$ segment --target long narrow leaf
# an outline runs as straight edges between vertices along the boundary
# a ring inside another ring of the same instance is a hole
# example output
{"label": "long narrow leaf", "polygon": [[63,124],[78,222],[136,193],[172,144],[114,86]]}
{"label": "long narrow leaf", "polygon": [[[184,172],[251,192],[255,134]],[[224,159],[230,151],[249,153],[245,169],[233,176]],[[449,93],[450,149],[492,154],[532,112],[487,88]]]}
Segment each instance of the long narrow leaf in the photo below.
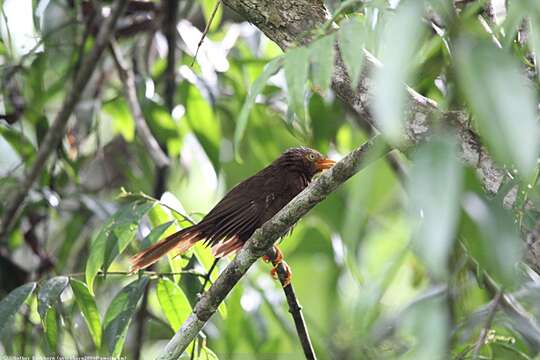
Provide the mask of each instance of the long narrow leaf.
{"label": "long narrow leaf", "polygon": [[410,203],[410,215],[416,225],[414,229],[413,240],[414,251],[418,254],[425,263],[432,274],[439,279],[444,279],[447,274],[448,259],[455,236],[460,201],[462,178],[462,169],[457,158],[457,148],[454,140],[450,138],[438,138],[422,146],[415,155],[409,185]]}
{"label": "long narrow leaf", "polygon": [[101,339],[102,333],[100,317],[95,300],[85,283],[82,282],[75,279],[70,279],[70,283],[77,305],[82,313],[91,335],[96,348],[99,349],[101,345]]}
{"label": "long narrow leaf", "polygon": [[251,110],[255,104],[256,98],[262,91],[271,76],[275,74],[282,64],[282,57],[278,57],[267,64],[259,77],[255,81],[250,89],[241,111],[236,125],[234,137],[234,145],[236,158],[240,160],[241,158],[238,151],[240,143],[243,137]]}
{"label": "long narrow leaf", "polygon": [[107,354],[116,357],[121,356],[122,350],[131,320],[135,312],[137,304],[142,296],[148,281],[148,277],[141,277],[141,278],[129,284],[120,291],[115,297],[107,310],[103,324],[104,328],[102,342],[101,354]]}
{"label": "long narrow leaf", "polygon": [[519,64],[507,53],[491,44],[486,42],[462,40],[458,43],[457,52],[457,67],[461,88],[474,113],[480,135],[484,138],[493,155],[502,163],[513,163],[526,178],[531,174],[536,164],[539,149],[540,133],[536,113],[536,98],[532,86],[523,75]]}
{"label": "long narrow leaf", "polygon": [[93,293],[93,282],[100,269],[107,270],[116,257],[125,250],[125,249],[133,239],[137,230],[140,219],[154,206],[154,202],[134,202],[123,207],[116,213],[112,217],[106,224],[92,242],[90,248],[90,254],[87,262],[85,274],[87,284],[91,293]]}
{"label": "long narrow leaf", "polygon": [[12,319],[13,317],[19,309],[27,300],[36,288],[36,282],[32,282],[21,286],[17,288],[8,294],[5,298],[0,301],[0,337],[5,329],[12,324]]}
{"label": "long narrow leaf", "polygon": [[187,298],[179,286],[169,279],[164,278],[159,280],[156,286],[157,296],[161,307],[173,331],[178,331],[182,324],[191,312],[191,306]]}

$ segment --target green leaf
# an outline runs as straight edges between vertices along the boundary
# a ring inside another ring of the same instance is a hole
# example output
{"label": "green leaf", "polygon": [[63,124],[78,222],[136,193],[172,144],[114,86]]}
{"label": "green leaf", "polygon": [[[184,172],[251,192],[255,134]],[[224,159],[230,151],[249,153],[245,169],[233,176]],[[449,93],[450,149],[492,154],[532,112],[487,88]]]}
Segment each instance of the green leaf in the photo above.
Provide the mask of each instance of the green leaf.
{"label": "green leaf", "polygon": [[13,148],[21,158],[24,162],[31,160],[36,155],[36,150],[34,146],[26,136],[10,127],[0,124],[0,134]]}
{"label": "green leaf", "polygon": [[313,85],[316,91],[324,95],[328,90],[330,86],[335,59],[335,50],[334,48],[335,36],[331,34],[315,41],[310,44],[309,47],[311,54],[312,69],[311,70]]}
{"label": "green leaf", "polygon": [[13,317],[19,309],[27,300],[36,288],[36,282],[32,282],[21,286],[15,289],[11,292],[4,298],[0,302],[0,338],[5,329],[12,324]]}
{"label": "green leaf", "polygon": [[448,258],[451,252],[454,241],[458,216],[463,175],[461,164],[457,158],[457,149],[454,139],[447,137],[445,138],[436,138],[419,148],[415,155],[409,183],[410,207],[410,215],[412,219],[416,219],[412,237],[414,250],[424,262],[432,275],[439,279],[444,279],[447,275]]}
{"label": "green leaf", "polygon": [[209,360],[219,360],[218,356],[210,349],[206,346],[202,348],[198,358],[200,359]]}
{"label": "green leaf", "polygon": [[219,154],[221,134],[219,121],[211,106],[205,99],[194,85],[188,85],[186,92],[186,117],[190,127],[204,149],[214,168],[217,172],[220,167]]}
{"label": "green leaf", "polygon": [[48,346],[51,354],[55,354],[57,352],[59,335],[59,328],[58,323],[59,321],[57,311],[53,308],[47,308],[44,318],[42,318],[43,327]]}
{"label": "green leaf", "polygon": [[250,89],[247,97],[243,105],[236,125],[234,137],[234,145],[236,158],[240,161],[239,146],[245,132],[250,112],[254,105],[257,97],[262,91],[271,76],[275,74],[282,64],[282,57],[278,57],[268,63],[261,74],[255,81]]}
{"label": "green leaf", "polygon": [[407,90],[404,84],[410,80],[414,68],[413,60],[418,50],[423,32],[423,23],[417,20],[423,16],[423,3],[419,1],[405,1],[398,8],[396,13],[389,22],[382,36],[381,44],[382,48],[380,58],[384,66],[377,68],[374,79],[375,83],[374,110],[375,117],[378,127],[387,140],[394,144],[400,142],[403,131],[404,114],[407,97]]}
{"label": "green leaf", "polygon": [[443,357],[443,354],[449,354],[448,341],[450,334],[450,323],[446,305],[443,296],[440,295],[440,290],[436,288],[425,294],[405,311],[404,317],[400,325],[400,330],[409,337],[411,335],[415,336],[412,345],[403,358],[408,359],[420,360],[437,359]]}
{"label": "green leaf", "polygon": [[92,294],[93,292],[93,284],[95,277],[102,268],[105,272],[117,256],[122,253],[133,239],[136,233],[141,218],[154,206],[154,202],[135,202],[125,205],[112,216],[92,242],[90,246],[90,254],[87,262],[85,274],[86,281]]}
{"label": "green leaf", "polygon": [[289,50],[285,55],[284,64],[285,77],[287,82],[289,106],[304,123],[306,122],[305,99],[305,91],[308,78],[309,62],[310,53],[308,49],[302,47]]}
{"label": "green leaf", "polygon": [[357,87],[363,62],[363,47],[365,39],[364,24],[357,18],[352,18],[340,25],[340,29],[338,33],[338,40],[344,64],[351,80],[353,90]]}
{"label": "green leaf", "polygon": [[77,305],[81,311],[93,340],[94,344],[98,350],[101,346],[101,341],[102,331],[100,317],[95,300],[85,283],[75,279],[70,279],[70,283]]}
{"label": "green leaf", "polygon": [[46,313],[48,309],[53,308],[58,304],[59,298],[61,294],[67,286],[69,279],[65,276],[57,276],[59,277],[54,277],[48,280],[41,286],[37,296],[38,304],[38,312],[43,321],[45,319]]}
{"label": "green leaf", "polygon": [[162,236],[171,226],[175,221],[172,220],[154,227],[150,232],[144,239],[142,242],[141,250],[148,247],[154,244],[159,241],[162,237]]}
{"label": "green leaf", "polygon": [[[156,227],[163,223],[171,221],[174,222],[174,213],[168,208],[158,203],[148,214],[151,224]],[[181,272],[183,267],[187,265],[187,261],[181,257],[176,255],[173,251],[167,254],[167,256],[169,265],[172,272],[177,273]],[[168,236],[174,233],[181,228],[178,226],[173,226],[166,229],[162,236]],[[172,276],[177,283],[182,275],[176,274]],[[143,247],[145,244],[143,240]],[[180,220],[176,223],[179,224]]]}
{"label": "green leaf", "polygon": [[113,128],[116,132],[118,132],[123,136],[125,140],[129,142],[133,141],[135,133],[135,123],[127,104],[121,97],[117,99],[106,103],[102,106],[102,110],[106,113],[111,116],[112,120]]}
{"label": "green leaf", "polygon": [[521,67],[508,53],[497,48],[492,43],[476,41],[470,41],[462,39],[458,44],[456,54],[457,63],[456,67],[461,88],[466,97],[475,117],[480,135],[484,138],[492,154],[500,161],[504,163],[513,163],[525,178],[530,176],[536,164],[538,153],[540,136],[536,115],[536,100],[531,83],[529,83],[522,73]]}
{"label": "green leaf", "polygon": [[183,121],[177,124],[167,109],[162,105],[145,98],[141,103],[142,108],[145,120],[147,121],[151,131],[154,135],[160,144],[166,144],[167,153],[171,156],[176,156],[180,154],[182,147],[184,136],[189,132]]}
{"label": "green leaf", "polygon": [[166,278],[163,278],[158,281],[156,288],[157,296],[161,307],[173,331],[178,331],[183,323],[191,313],[191,306],[187,298],[181,288],[171,280]]}
{"label": "green leaf", "polygon": [[480,266],[499,283],[509,290],[519,287],[519,278],[516,266],[522,258],[523,243],[520,239],[518,230],[510,214],[504,209],[500,203],[494,201],[487,203],[476,195],[469,193],[464,202],[464,209],[468,217],[464,217],[462,232],[467,246],[473,258],[477,260]]}
{"label": "green leaf", "polygon": [[102,354],[106,354],[117,357],[121,355],[122,350],[131,320],[136,310],[136,306],[143,294],[148,281],[148,277],[141,277],[141,278],[129,284],[120,291],[111,302],[106,312],[103,324],[104,328],[102,342]]}
{"label": "green leaf", "polygon": [[59,331],[58,325],[59,319],[56,309],[60,302],[60,296],[68,284],[69,279],[64,276],[58,276],[48,280],[41,286],[37,296],[38,304],[38,312],[41,318],[50,353],[56,353],[58,343]]}

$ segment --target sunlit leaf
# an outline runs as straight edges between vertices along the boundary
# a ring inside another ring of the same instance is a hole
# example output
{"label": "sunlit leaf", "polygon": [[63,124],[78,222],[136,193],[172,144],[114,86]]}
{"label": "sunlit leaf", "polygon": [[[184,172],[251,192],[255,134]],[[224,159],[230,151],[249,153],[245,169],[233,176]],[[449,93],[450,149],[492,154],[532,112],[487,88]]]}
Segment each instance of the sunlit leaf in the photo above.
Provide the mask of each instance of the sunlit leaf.
{"label": "sunlit leaf", "polygon": [[[161,224],[169,222],[175,220],[174,213],[168,208],[160,204],[158,204],[149,211],[148,216],[150,220],[151,224],[157,228]],[[167,254],[168,263],[171,269],[171,272],[176,273],[173,277],[176,283],[178,282],[181,276],[179,273],[181,272],[182,268],[186,265],[187,261],[172,251]],[[170,226],[162,233],[163,237],[168,236],[179,230],[181,228],[178,226]],[[180,224],[180,221],[177,221],[176,224]],[[143,246],[146,244],[143,240]]]}
{"label": "sunlit leaf", "polygon": [[127,334],[130,322],[135,313],[137,304],[142,296],[147,285],[148,281],[148,277],[142,277],[137,280],[129,284],[120,291],[111,302],[106,312],[103,324],[102,354],[106,354],[117,357],[121,354]]}
{"label": "sunlit leaf", "polygon": [[174,119],[164,106],[148,99],[144,99],[141,103],[144,117],[148,124],[152,133],[156,138],[160,144],[166,144],[167,153],[171,156],[177,156],[181,152],[184,137],[188,132],[185,122],[176,123]]}
{"label": "sunlit leaf", "polygon": [[359,80],[363,62],[364,26],[360,19],[356,18],[351,18],[340,25],[340,29],[338,33],[339,46],[343,60],[351,81],[352,89],[356,88]]}
{"label": "sunlit leaf", "polygon": [[171,280],[166,278],[161,278],[156,285],[157,296],[161,307],[173,331],[178,331],[183,323],[191,313],[191,306],[187,298],[181,288]]}
{"label": "sunlit leaf", "polygon": [[46,319],[45,318],[46,313],[49,308],[54,308],[58,302],[61,294],[67,286],[69,279],[64,276],[59,276],[50,279],[46,281],[43,285],[41,285],[37,296],[38,302],[38,311],[42,319]]}
{"label": "sunlit leaf", "polygon": [[246,128],[250,112],[254,105],[257,97],[266,85],[270,77],[278,70],[282,63],[282,58],[280,57],[269,62],[265,67],[263,71],[250,88],[248,95],[244,103],[236,124],[234,139],[234,146],[237,159],[241,159],[238,150]]}
{"label": "sunlit leaf", "polygon": [[199,357],[200,359],[211,360],[219,360],[218,356],[211,350],[207,347],[203,347],[201,350],[200,356]]}
{"label": "sunlit leaf", "polygon": [[195,86],[189,85],[186,92],[186,117],[190,127],[195,134],[198,140],[204,149],[213,166],[216,171],[220,169],[219,153],[221,134],[220,124],[218,119],[211,106]]}
{"label": "sunlit leaf", "polygon": [[448,137],[434,139],[417,150],[413,159],[414,164],[410,172],[411,176],[409,184],[410,206],[410,216],[416,224],[412,238],[414,251],[418,254],[435,277],[442,279],[447,275],[448,258],[454,242],[459,209],[462,178],[462,170],[457,155],[457,148],[454,140]]}
{"label": "sunlit leaf", "polygon": [[5,297],[0,301],[0,338],[6,328],[12,325],[13,318],[19,309],[27,300],[36,288],[36,282],[32,282],[21,286],[17,288],[11,292]]}
{"label": "sunlit leaf", "polygon": [[89,330],[96,348],[99,349],[101,345],[102,328],[99,314],[95,300],[85,283],[72,278],[71,277],[70,283],[77,305],[81,311]]}
{"label": "sunlit leaf", "polygon": [[540,136],[536,114],[536,98],[532,86],[523,75],[519,64],[507,53],[486,42],[472,41],[462,39],[459,43],[457,49],[457,67],[461,88],[475,116],[480,134],[486,142],[493,155],[500,161],[504,163],[513,163],[525,177],[530,176],[537,160]]}
{"label": "sunlit leaf", "polygon": [[399,143],[403,132],[404,113],[407,96],[405,84],[410,78],[414,68],[413,59],[419,46],[423,28],[422,22],[417,20],[423,15],[423,4],[419,1],[406,1],[399,5],[396,13],[390,20],[382,36],[381,43],[382,47],[380,57],[383,66],[376,69],[374,105],[375,119],[379,129],[388,140],[393,143]]}
{"label": "sunlit leaf", "polygon": [[117,256],[122,253],[133,239],[136,233],[140,220],[155,204],[151,202],[134,202],[124,206],[113,215],[94,239],[90,246],[90,254],[86,266],[85,276],[89,289],[93,294],[93,284],[95,277],[102,268],[105,272]]}
{"label": "sunlit leaf", "polygon": [[60,296],[68,284],[69,279],[64,276],[58,276],[48,280],[41,286],[37,295],[38,305],[38,312],[41,318],[50,351],[54,353],[57,349],[59,333],[58,323],[59,321],[58,314],[56,310],[60,302]]}
{"label": "sunlit leaf", "polygon": [[129,109],[125,101],[121,99],[117,99],[106,103],[102,106],[102,110],[106,113],[111,116],[114,130],[118,132],[123,136],[125,140],[129,142],[134,139],[135,131],[135,124],[133,118]]}
{"label": "sunlit leaf", "polygon": [[169,221],[167,222],[159,225],[153,228],[149,234],[143,240],[141,248],[146,248],[154,244],[160,240],[163,236],[162,236],[171,226],[174,222],[175,221]]}
{"label": "sunlit leaf", "polygon": [[53,308],[47,308],[44,318],[42,318],[43,327],[44,331],[47,341],[51,353],[56,353],[58,347],[59,333],[59,327],[58,325],[59,321],[57,311]]}
{"label": "sunlit leaf", "polygon": [[308,77],[309,63],[309,50],[302,47],[289,50],[285,55],[284,64],[285,77],[287,82],[289,105],[297,116],[303,121],[306,121],[305,102],[305,94]]}
{"label": "sunlit leaf", "polygon": [[335,41],[335,37],[333,34],[324,37],[313,42],[309,46],[311,57],[312,67],[311,71],[313,84],[315,91],[325,94],[329,89],[331,82],[332,72],[334,67],[335,55],[335,50],[334,45]]}

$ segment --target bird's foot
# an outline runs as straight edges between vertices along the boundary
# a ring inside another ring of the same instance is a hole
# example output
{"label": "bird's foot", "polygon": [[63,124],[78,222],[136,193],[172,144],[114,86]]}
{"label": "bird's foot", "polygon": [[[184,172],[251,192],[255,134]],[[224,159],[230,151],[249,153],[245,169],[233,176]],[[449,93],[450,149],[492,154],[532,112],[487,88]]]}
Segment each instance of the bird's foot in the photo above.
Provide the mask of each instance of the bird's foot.
{"label": "bird's foot", "polygon": [[273,265],[276,266],[282,262],[284,257],[281,251],[277,245],[274,245],[274,249],[276,253],[275,259],[272,260],[268,255],[264,255],[262,258],[264,262],[272,262]]}
{"label": "bird's foot", "polygon": [[282,285],[283,285],[284,288],[288,286],[291,282],[292,276],[292,272],[289,266],[286,262],[282,260],[281,262],[273,267],[270,272],[271,276],[275,279],[279,279],[278,276],[278,268],[280,265],[284,267],[285,273],[285,277]]}

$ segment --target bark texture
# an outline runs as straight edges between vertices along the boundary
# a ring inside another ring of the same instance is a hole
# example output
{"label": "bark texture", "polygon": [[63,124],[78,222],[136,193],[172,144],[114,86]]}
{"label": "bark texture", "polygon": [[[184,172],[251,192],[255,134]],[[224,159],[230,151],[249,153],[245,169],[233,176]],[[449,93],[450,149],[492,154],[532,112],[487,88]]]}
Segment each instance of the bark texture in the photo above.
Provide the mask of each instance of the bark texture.
{"label": "bark texture", "polygon": [[[469,126],[470,115],[465,111],[442,111],[433,100],[426,98],[409,88],[409,105],[406,115],[405,131],[408,141],[413,144],[420,142],[428,138],[432,132],[434,123],[441,120],[445,126],[452,127],[458,136],[463,161],[475,168],[487,192],[493,194],[498,193],[505,176],[504,170],[499,169],[482,144],[479,137]],[[321,0],[223,0],[224,4],[242,16],[258,28],[284,51],[291,47],[308,44],[312,38],[313,31],[329,21],[331,17]],[[339,48],[332,80],[332,86],[337,95],[353,110],[357,113],[359,119],[372,126],[375,124],[371,110],[371,106],[374,94],[374,85],[371,75],[374,68],[381,65],[374,57],[366,53],[365,65],[357,88],[353,89],[345,67],[340,59]],[[527,245],[526,261],[535,271],[540,273],[540,255],[539,232],[534,229],[523,235]],[[505,204],[513,204],[515,197],[515,189],[505,197]]]}

